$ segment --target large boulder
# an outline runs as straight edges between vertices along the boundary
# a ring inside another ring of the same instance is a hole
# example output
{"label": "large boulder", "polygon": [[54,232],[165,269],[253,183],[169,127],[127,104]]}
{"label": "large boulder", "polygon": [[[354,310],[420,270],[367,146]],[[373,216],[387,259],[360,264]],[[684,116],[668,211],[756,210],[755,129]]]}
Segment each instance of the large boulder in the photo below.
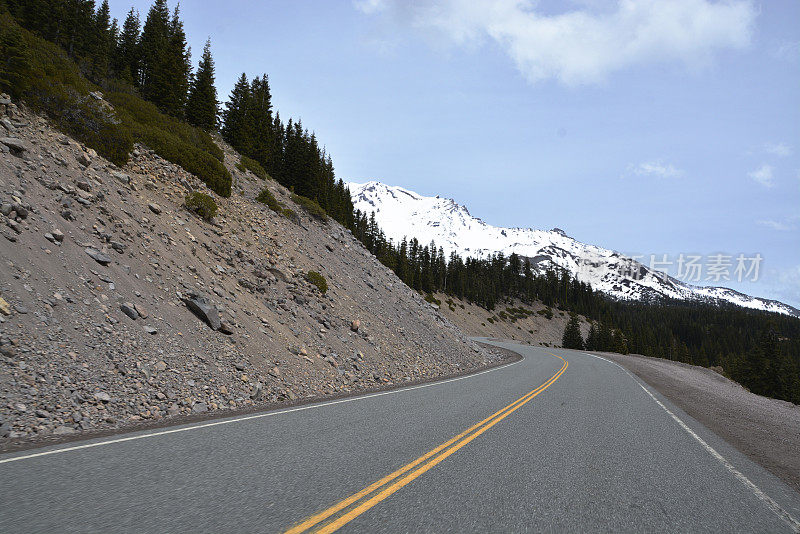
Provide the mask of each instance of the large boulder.
{"label": "large boulder", "polygon": [[8,147],[13,152],[20,153],[25,152],[28,148],[27,144],[22,140],[18,138],[10,137],[0,137],[0,143]]}
{"label": "large boulder", "polygon": [[213,330],[218,331],[222,325],[220,318],[218,309],[211,302],[206,296],[200,293],[191,293],[182,299],[187,307],[199,318],[208,324]]}
{"label": "large boulder", "polygon": [[86,254],[100,264],[105,266],[112,262],[111,258],[99,250],[93,247],[87,247],[85,250]]}

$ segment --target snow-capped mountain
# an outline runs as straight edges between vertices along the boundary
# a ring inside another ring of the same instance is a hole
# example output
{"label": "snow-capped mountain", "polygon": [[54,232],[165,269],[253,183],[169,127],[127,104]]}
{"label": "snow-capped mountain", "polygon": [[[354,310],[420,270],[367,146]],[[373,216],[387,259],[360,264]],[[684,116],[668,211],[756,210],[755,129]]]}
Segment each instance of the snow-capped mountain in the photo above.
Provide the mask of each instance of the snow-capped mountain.
{"label": "snow-capped mountain", "polygon": [[646,300],[660,297],[717,302],[722,301],[745,307],[800,316],[800,310],[778,301],[754,297],[723,287],[705,287],[690,285],[614,251],[576,241],[557,228],[547,231],[524,228],[505,228],[492,226],[471,215],[466,207],[450,199],[438,197],[426,197],[400,187],[386,185],[376,180],[361,184],[352,182],[348,184],[355,207],[365,213],[375,213],[376,220],[388,238],[398,242],[405,237],[415,237],[422,244],[435,243],[443,248],[447,257],[453,250],[463,257],[484,257],[500,252],[507,256],[513,253],[529,258],[534,268],[540,271],[553,267],[566,269],[579,280],[590,284],[595,289],[619,299]]}

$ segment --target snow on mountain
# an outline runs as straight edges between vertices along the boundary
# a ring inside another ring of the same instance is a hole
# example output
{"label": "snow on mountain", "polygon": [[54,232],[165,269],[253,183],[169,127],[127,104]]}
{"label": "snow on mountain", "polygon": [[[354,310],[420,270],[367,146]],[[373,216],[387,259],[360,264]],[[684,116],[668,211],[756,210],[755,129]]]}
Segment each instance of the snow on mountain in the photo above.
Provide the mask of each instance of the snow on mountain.
{"label": "snow on mountain", "polygon": [[405,237],[415,237],[422,244],[428,244],[432,241],[443,248],[446,256],[454,251],[463,257],[484,257],[500,252],[507,256],[513,253],[529,258],[533,267],[541,272],[550,267],[566,269],[578,279],[615,298],[630,300],[646,300],[662,297],[713,302],[722,301],[745,307],[800,316],[800,310],[777,301],[752,297],[724,287],[705,287],[690,285],[614,251],[579,242],[557,228],[547,231],[524,228],[505,228],[492,226],[471,215],[466,207],[453,200],[439,197],[426,197],[397,186],[389,186],[377,181],[348,184],[355,207],[365,213],[375,213],[376,220],[388,238],[398,243]]}

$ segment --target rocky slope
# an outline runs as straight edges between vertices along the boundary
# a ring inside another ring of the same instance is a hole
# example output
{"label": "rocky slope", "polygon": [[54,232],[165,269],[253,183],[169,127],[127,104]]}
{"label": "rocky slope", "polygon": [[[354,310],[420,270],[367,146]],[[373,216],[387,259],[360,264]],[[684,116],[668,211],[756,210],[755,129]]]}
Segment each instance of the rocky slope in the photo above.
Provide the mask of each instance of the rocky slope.
{"label": "rocky slope", "polygon": [[[466,207],[448,198],[426,197],[402,188],[373,181],[362,184],[353,183],[349,185],[355,207],[368,214],[374,212],[378,223],[389,238],[399,243],[404,237],[416,237],[424,246],[433,240],[444,249],[447,258],[453,250],[463,257],[484,257],[501,251],[507,256],[513,253],[529,258],[533,267],[541,272],[549,268],[566,269],[579,280],[590,284],[595,289],[619,299],[644,300],[663,297],[717,303],[729,303],[744,307],[782,313],[800,317],[800,310],[778,301],[754,297],[723,287],[704,287],[688,284],[612,250],[579,242],[557,228],[547,231],[525,228],[505,228],[492,226],[470,214]],[[732,277],[736,266],[735,262],[728,270]]]}
{"label": "rocky slope", "polygon": [[[337,223],[314,221],[290,200],[288,190],[234,168],[239,156],[225,146],[225,163],[234,176],[234,193],[230,199],[218,198],[194,177],[138,145],[127,167],[117,168],[3,97],[0,101],[0,234],[0,443],[128,425],[175,416],[337,394],[477,369],[495,358],[467,340],[461,332],[386,269]],[[207,223],[189,213],[182,204],[189,191],[201,191],[213,195],[220,208],[214,223]],[[252,200],[264,186],[300,216],[293,221]],[[206,298],[208,314],[218,313],[222,326],[215,331],[186,305],[189,301]],[[309,270],[321,272],[330,288],[324,295],[305,278]]]}
{"label": "rocky slope", "polygon": [[[474,304],[443,294],[436,294],[435,298],[440,301],[440,313],[467,335],[473,337],[489,337],[519,341],[527,344],[554,347],[561,347],[563,334],[570,317],[568,312],[545,306],[541,301],[527,304],[517,301],[499,303],[494,310],[488,311]],[[582,337],[586,339],[591,325],[585,317],[579,315]]]}

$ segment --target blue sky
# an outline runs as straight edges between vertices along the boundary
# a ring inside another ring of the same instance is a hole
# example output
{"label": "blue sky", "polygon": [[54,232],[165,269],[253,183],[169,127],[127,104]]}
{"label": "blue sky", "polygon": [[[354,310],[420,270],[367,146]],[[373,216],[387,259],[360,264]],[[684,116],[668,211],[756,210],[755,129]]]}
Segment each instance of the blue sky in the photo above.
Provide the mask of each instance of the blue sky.
{"label": "blue sky", "polygon": [[[800,1],[790,0],[712,2],[704,0],[571,1],[373,0],[332,2],[231,0],[224,4],[194,0],[182,2],[181,10],[196,62],[206,37],[211,37],[221,101],[241,73],[270,75],[274,103],[284,119],[299,116],[331,152],[338,175],[348,181],[380,180],[425,194],[452,197],[492,225],[544,228],[559,227],[575,238],[631,254],[762,254],[760,281],[720,283],[748,293],[778,299],[800,307],[800,23]],[[132,4],[145,17],[150,2],[112,0],[112,13],[121,20]]]}

